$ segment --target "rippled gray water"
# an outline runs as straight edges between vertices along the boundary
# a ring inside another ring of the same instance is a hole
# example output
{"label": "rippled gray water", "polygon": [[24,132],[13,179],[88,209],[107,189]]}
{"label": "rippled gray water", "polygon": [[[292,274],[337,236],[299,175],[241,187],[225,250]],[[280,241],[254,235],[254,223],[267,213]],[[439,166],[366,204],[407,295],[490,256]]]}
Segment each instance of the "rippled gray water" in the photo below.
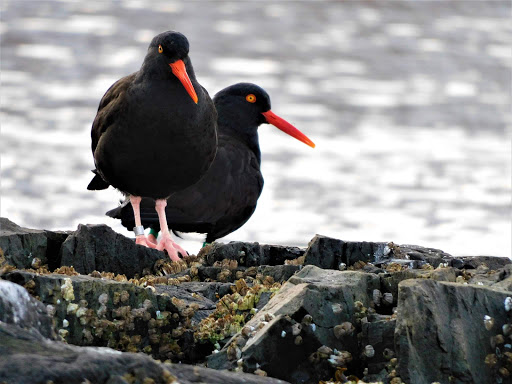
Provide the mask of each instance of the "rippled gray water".
{"label": "rippled gray water", "polygon": [[[456,255],[489,254],[511,256],[511,93],[512,33],[509,1],[407,2],[394,1],[298,2],[244,2],[48,1],[4,0],[1,4],[1,214],[23,226],[52,229],[74,229],[78,223],[107,223],[123,234],[131,234],[102,213],[116,205],[121,195],[114,190],[91,192],[86,190],[94,166],[90,149],[90,128],[100,99],[111,83],[139,68],[151,37],[165,30],[176,29],[188,36],[197,77],[212,95],[227,85],[241,81],[255,82],[270,93],[274,111],[292,123],[314,140],[318,148],[312,149],[269,126],[261,126],[260,137],[265,187],[256,212],[247,225],[224,240],[244,240],[305,246],[315,232],[348,240],[391,241],[437,247]],[[189,248],[194,252],[200,243],[190,243]]]}

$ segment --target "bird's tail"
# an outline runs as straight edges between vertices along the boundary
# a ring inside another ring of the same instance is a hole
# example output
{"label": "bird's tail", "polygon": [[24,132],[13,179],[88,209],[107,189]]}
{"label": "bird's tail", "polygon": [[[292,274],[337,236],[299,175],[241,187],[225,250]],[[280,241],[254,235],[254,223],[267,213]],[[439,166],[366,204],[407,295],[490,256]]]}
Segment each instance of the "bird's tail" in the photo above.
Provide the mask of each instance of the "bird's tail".
{"label": "bird's tail", "polygon": [[87,187],[88,190],[103,190],[108,188],[109,184],[105,181],[103,179],[98,173],[96,169],[92,170],[92,171],[95,175]]}

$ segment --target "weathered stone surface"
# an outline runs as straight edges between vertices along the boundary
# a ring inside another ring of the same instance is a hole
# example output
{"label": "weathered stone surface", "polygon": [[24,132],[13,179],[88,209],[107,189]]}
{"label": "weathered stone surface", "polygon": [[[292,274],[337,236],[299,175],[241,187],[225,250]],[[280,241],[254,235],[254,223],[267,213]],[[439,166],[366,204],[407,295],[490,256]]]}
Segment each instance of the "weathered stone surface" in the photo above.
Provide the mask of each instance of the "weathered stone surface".
{"label": "weathered stone surface", "polygon": [[36,333],[51,339],[57,339],[52,324],[52,319],[47,313],[46,307],[40,302],[29,295],[25,288],[8,281],[0,280],[0,322],[16,325],[30,333]]}
{"label": "weathered stone surface", "polygon": [[[192,320],[192,324],[196,324],[213,312],[216,306],[215,302],[210,299],[203,296],[199,293],[199,290],[195,291],[190,291],[190,285],[184,287],[181,283],[179,286],[167,285],[155,285],[156,293],[168,295],[168,297],[184,301],[187,306],[195,305],[197,309],[190,319]],[[184,283],[186,284],[205,284],[203,283]]]}
{"label": "weathered stone surface", "polygon": [[56,264],[58,257],[58,250],[61,244],[69,234],[69,232],[56,232],[41,230],[23,228],[12,222],[6,218],[0,217],[0,248],[3,252],[6,260],[12,265],[18,268],[31,268],[35,258],[38,258],[42,264]]}
{"label": "weathered stone surface", "polygon": [[73,266],[78,273],[85,274],[89,274],[95,270],[127,275],[128,279],[137,275],[141,276],[144,269],[153,267],[156,261],[161,259],[168,260],[168,256],[163,252],[138,245],[132,240],[115,232],[109,227],[105,225],[84,225],[80,224],[76,232],[72,235],[68,237],[62,245],[60,256],[61,256],[61,265],[69,266]]}
{"label": "weathered stone surface", "polygon": [[243,383],[252,384],[287,384],[287,382],[282,380],[250,374],[238,373],[223,371],[219,371],[199,366],[194,366],[183,364],[169,364],[171,365],[166,365],[179,382],[184,384],[193,383],[232,384],[239,384]]}
{"label": "weathered stone surface", "polygon": [[232,283],[240,278],[240,276],[244,278],[253,278],[260,274],[264,277],[270,277],[277,282],[284,282],[290,278],[294,274],[302,268],[302,265],[263,265],[250,267],[241,266],[232,269],[224,268],[217,266],[200,266],[198,269],[198,276],[201,281],[221,281],[224,283]]}
{"label": "weathered stone surface", "polygon": [[424,264],[428,263],[436,267],[446,259],[450,257],[450,255],[438,249],[428,248],[412,245],[397,245],[393,243],[375,242],[353,242],[336,239],[320,235],[316,235],[310,242],[305,254],[305,265],[314,265],[326,269],[339,269],[341,263],[350,266],[359,261],[367,263],[370,262],[378,267],[393,262],[405,263],[416,268]]}
{"label": "weathered stone surface", "polygon": [[362,331],[360,340],[362,347],[370,345],[374,348],[375,354],[373,357],[362,357],[367,360],[368,374],[377,374],[384,369],[394,355],[387,356],[384,350],[394,351],[394,335],[396,320],[388,316],[374,316],[375,318],[369,315],[368,319],[369,321],[362,324]]}
{"label": "weathered stone surface", "polygon": [[[441,282],[429,280],[407,280],[399,284],[398,312],[395,339],[399,364],[399,375],[403,381],[413,384],[419,384],[436,382],[447,383],[494,383],[496,379],[495,372],[485,362],[486,356],[496,352],[496,348],[491,346],[490,338],[501,332],[501,327],[509,322],[509,315],[505,309],[504,302],[509,292],[471,285]],[[487,330],[484,324],[484,316],[488,316],[493,320],[487,324],[491,326]]]}
{"label": "weathered stone surface", "polygon": [[356,242],[349,242],[320,235],[315,235],[309,244],[305,254],[305,265],[314,265],[326,269],[338,269],[341,262],[349,266],[358,261],[368,262],[383,257],[386,243]]}
{"label": "weathered stone surface", "polygon": [[[192,293],[198,294],[214,302],[227,294],[231,293],[231,287],[234,285],[231,283],[207,282],[184,282],[179,285],[180,288]],[[157,292],[161,286],[157,286]]]}
{"label": "weathered stone surface", "polygon": [[54,274],[48,275],[40,275],[23,271],[13,271],[3,276],[5,279],[30,288],[31,294],[36,295],[53,315],[55,329],[68,343],[81,346],[91,345],[112,347],[119,350],[132,352],[144,350],[156,358],[175,361],[193,361],[210,353],[211,349],[197,344],[197,350],[189,328],[213,311],[216,304],[198,294],[194,294],[178,286],[161,286],[144,288],[131,283],[80,275],[70,276]]}
{"label": "weathered stone surface", "polygon": [[436,268],[440,265],[438,264],[445,262],[451,258],[451,255],[441,250],[433,248],[424,247],[416,245],[396,245],[391,242],[390,247],[395,258],[406,258],[410,260],[415,260],[427,263],[431,265]]}
{"label": "weathered stone surface", "polygon": [[231,384],[244,382],[252,384],[277,383],[284,383],[278,380],[240,373],[218,372],[202,367],[168,364],[162,364],[143,354],[125,353],[108,348],[88,347],[79,347],[45,339],[40,335],[31,334],[14,325],[0,323],[0,382],[26,384],[46,383],[51,382],[57,383],[76,384],[87,382],[101,384],[126,383],[156,383],[166,384],[175,383],[188,384],[201,382]]}
{"label": "weathered stone surface", "polygon": [[438,281],[455,282],[456,280],[456,273],[454,268],[440,268],[432,270],[425,270],[417,269],[419,270],[409,269],[390,273],[380,274],[381,281],[384,291],[392,293],[396,304],[396,299],[398,295],[398,289],[399,283],[405,280],[421,278],[424,279],[430,279]]}
{"label": "weathered stone surface", "polygon": [[290,247],[275,245],[261,245],[257,243],[231,242],[227,244],[219,243],[214,243],[202,249],[199,254],[205,256],[206,265],[213,266],[215,262],[227,259],[232,260],[237,260],[238,265],[250,267],[264,265],[277,265],[284,264],[284,260],[292,260],[304,255],[304,250],[296,247]]}
{"label": "weathered stone surface", "polygon": [[[316,363],[309,360],[310,355],[324,345],[332,349],[347,350],[355,356],[359,355],[356,332],[339,339],[334,336],[334,327],[344,322],[356,323],[358,319],[356,312],[370,306],[371,292],[381,286],[378,276],[361,272],[324,270],[313,266],[307,266],[291,278],[260,312],[247,323],[246,327],[253,328],[257,331],[242,347],[238,347],[241,334],[235,335],[220,352],[209,357],[208,366],[218,369],[233,367],[238,359],[237,353],[233,354],[233,350],[240,349],[238,353],[243,360],[244,370],[252,372],[259,366],[271,376],[294,382],[314,382],[334,374],[334,368],[327,361],[327,357]],[[302,339],[299,345],[297,342],[297,335]]]}
{"label": "weathered stone surface", "polygon": [[497,270],[506,266],[512,264],[512,259],[504,257],[486,256],[468,256],[464,257],[459,257],[450,259],[450,264],[455,267],[461,269],[477,269],[480,265],[484,265],[491,270]]}

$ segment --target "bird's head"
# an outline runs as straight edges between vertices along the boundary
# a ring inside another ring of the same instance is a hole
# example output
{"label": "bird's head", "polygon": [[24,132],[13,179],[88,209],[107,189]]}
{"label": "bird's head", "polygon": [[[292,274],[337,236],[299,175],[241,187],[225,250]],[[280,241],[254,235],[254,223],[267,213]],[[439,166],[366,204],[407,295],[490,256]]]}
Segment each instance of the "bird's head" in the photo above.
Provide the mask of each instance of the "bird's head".
{"label": "bird's head", "polygon": [[247,127],[257,127],[263,123],[267,123],[273,125],[284,132],[314,148],[315,144],[305,135],[292,125],[271,111],[271,103],[269,95],[263,88],[251,83],[237,83],[226,88],[217,93],[213,99],[216,107],[219,112],[219,118],[226,116],[230,121],[224,121],[225,124],[231,123],[238,129],[247,129]]}
{"label": "bird's head", "polygon": [[154,37],[148,49],[148,57],[153,58],[152,62],[156,65],[171,69],[172,73],[179,79],[190,96],[197,105],[198,98],[194,88],[187,72],[186,65],[189,60],[188,54],[189,50],[189,43],[186,37],[181,33],[173,31],[166,31]]}

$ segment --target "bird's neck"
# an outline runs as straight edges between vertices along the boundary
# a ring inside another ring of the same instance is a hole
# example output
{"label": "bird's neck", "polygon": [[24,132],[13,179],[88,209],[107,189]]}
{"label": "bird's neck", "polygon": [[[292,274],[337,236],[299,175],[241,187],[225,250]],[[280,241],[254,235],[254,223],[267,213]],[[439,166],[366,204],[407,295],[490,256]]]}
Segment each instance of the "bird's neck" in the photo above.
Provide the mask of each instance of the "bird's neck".
{"label": "bird's neck", "polygon": [[220,122],[222,121],[218,121],[218,130],[219,136],[224,135],[230,138],[233,138],[239,141],[244,145],[248,147],[254,154],[259,164],[261,164],[261,154],[259,146],[259,140],[257,128],[259,126],[250,127],[253,129],[247,130],[242,132],[238,129],[233,128],[232,124],[227,125]]}

